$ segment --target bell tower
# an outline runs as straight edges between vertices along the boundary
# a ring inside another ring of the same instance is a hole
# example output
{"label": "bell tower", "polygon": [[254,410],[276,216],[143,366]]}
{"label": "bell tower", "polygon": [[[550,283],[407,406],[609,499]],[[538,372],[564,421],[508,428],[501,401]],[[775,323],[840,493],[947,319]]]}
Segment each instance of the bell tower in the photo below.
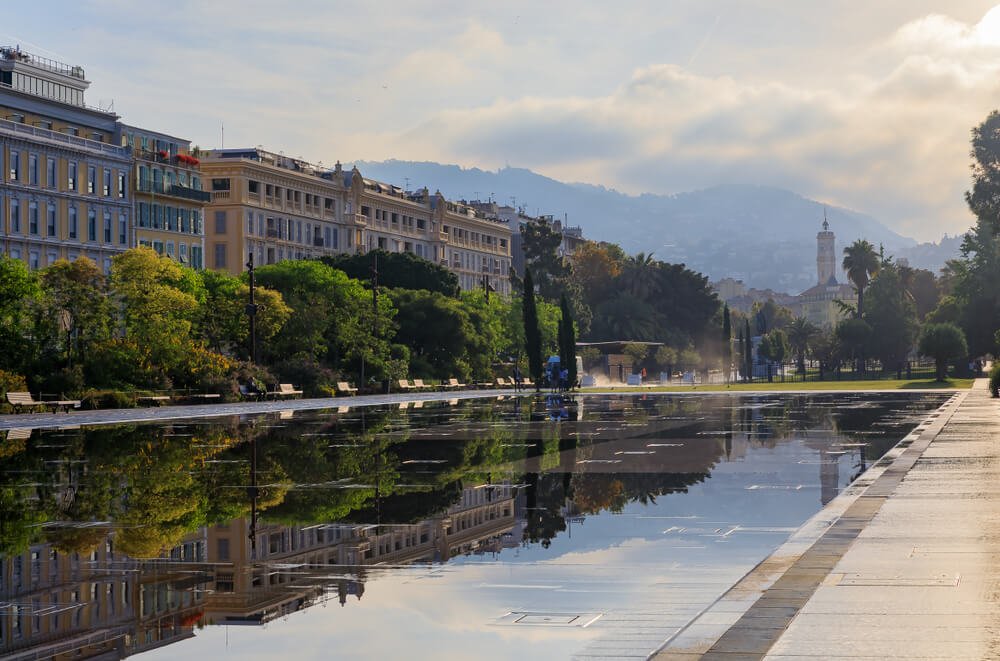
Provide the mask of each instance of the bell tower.
{"label": "bell tower", "polygon": [[835,236],[833,232],[829,230],[829,225],[824,209],[824,219],[821,231],[817,233],[817,269],[818,285],[823,286],[837,284],[836,273]]}

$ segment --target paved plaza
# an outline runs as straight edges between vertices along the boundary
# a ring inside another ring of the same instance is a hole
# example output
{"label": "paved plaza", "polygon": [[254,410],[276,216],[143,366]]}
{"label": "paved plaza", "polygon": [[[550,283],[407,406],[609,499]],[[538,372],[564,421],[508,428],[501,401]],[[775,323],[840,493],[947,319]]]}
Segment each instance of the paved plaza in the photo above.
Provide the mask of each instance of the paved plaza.
{"label": "paved plaza", "polygon": [[990,399],[985,379],[978,379],[971,391],[961,392],[802,528],[784,545],[699,616],[677,632],[655,658],[663,660],[699,659],[727,660],[762,659],[777,661],[820,659],[1000,659],[1000,530],[1000,400]]}

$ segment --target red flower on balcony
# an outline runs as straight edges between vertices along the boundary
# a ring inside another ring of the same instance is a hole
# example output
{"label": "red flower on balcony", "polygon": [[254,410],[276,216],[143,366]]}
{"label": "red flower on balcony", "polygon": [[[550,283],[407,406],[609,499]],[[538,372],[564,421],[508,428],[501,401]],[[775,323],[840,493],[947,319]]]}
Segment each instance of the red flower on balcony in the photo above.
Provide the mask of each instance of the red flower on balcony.
{"label": "red flower on balcony", "polygon": [[160,157],[164,159],[168,157],[168,153],[164,150],[161,150],[157,152]]}

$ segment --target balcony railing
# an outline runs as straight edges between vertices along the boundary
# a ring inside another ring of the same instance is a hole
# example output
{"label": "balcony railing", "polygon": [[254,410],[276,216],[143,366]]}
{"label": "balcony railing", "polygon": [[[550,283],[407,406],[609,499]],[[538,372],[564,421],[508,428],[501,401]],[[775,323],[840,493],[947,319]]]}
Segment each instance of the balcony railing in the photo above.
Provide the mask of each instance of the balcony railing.
{"label": "balcony railing", "polygon": [[208,192],[195,189],[177,184],[165,185],[161,182],[145,181],[140,180],[137,187],[138,192],[148,193],[171,196],[199,202],[207,203],[212,199],[212,195]]}
{"label": "balcony railing", "polygon": [[128,148],[100,142],[66,134],[51,130],[11,121],[0,119],[0,130],[30,136],[101,153],[120,158],[128,158],[131,152]]}

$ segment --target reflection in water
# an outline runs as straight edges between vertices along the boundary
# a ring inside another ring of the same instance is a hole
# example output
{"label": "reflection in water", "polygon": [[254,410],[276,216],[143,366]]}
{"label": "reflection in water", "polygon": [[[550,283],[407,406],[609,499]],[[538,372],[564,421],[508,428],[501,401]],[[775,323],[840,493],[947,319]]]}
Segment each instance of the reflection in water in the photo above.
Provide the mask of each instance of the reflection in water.
{"label": "reflection in water", "polygon": [[[718,518],[754,517],[771,492],[789,493],[778,506],[794,513],[766,515],[794,526],[828,501],[908,431],[919,415],[944,401],[941,395],[847,396],[662,396],[504,398],[500,400],[432,403],[408,409],[336,409],[169,424],[9,432],[0,448],[0,653],[12,658],[128,656],[194,636],[194,628],[220,624],[260,625],[317,604],[358,602],[371,582],[396,575],[408,566],[435,566],[454,561],[457,572],[477,558],[506,563],[528,563],[621,544],[614,517],[630,511],[664,519],[661,501],[697,487]],[[657,525],[628,533],[654,543],[684,528]],[[800,483],[811,474],[820,495]],[[589,534],[573,537],[573,525]],[[268,633],[281,638],[281,626]]]}

